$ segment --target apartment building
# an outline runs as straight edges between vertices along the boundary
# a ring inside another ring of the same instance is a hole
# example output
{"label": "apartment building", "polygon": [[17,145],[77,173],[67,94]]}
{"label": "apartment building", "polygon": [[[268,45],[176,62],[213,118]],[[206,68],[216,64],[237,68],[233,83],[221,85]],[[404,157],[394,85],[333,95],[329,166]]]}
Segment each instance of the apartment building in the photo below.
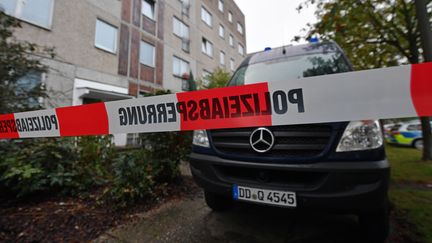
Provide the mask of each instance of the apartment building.
{"label": "apartment building", "polygon": [[[141,96],[156,89],[168,89],[174,92],[180,92],[188,88],[184,79],[191,70],[195,78],[204,78],[218,67],[233,71],[246,56],[245,17],[233,0],[0,0],[0,7],[8,14],[22,20],[22,28],[15,31],[16,39],[55,48],[56,57],[52,59],[42,58],[41,61],[49,67],[48,72],[40,74],[37,79],[32,75],[32,82],[43,82],[49,92],[49,98],[43,101],[47,107],[56,107],[117,100]],[[126,135],[115,135],[116,145],[126,145],[128,140]]]}

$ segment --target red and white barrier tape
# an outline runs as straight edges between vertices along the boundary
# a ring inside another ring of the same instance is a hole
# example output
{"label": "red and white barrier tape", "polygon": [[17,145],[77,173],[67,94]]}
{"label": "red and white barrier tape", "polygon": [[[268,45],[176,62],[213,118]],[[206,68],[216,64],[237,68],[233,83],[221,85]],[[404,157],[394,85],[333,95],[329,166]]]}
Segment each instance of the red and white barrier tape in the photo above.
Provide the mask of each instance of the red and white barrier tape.
{"label": "red and white barrier tape", "polygon": [[261,83],[249,85],[158,96],[44,110],[0,115],[0,138],[21,138],[71,136],[172,131],[281,125],[344,121],[369,119],[407,117],[418,116],[432,116],[432,63],[419,64],[313,77],[274,83]]}

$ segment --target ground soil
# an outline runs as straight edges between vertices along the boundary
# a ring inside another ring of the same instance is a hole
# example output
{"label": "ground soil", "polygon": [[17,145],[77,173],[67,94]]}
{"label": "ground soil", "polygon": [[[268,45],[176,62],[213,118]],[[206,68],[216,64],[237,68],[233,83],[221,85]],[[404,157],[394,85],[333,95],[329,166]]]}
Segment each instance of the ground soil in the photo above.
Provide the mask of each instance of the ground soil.
{"label": "ground soil", "polygon": [[[99,205],[96,199],[101,191],[96,191],[84,198],[72,197],[61,197],[41,198],[33,200],[17,201],[1,199],[0,204],[0,242],[88,242],[97,238],[108,231],[121,225],[127,226],[139,222],[142,218],[143,213],[151,211],[163,204],[172,204],[177,205],[179,201],[190,200],[202,200],[202,194],[190,177],[184,177],[169,187],[167,195],[150,199],[124,209],[116,209],[108,205]],[[406,213],[402,210],[393,208],[391,213],[392,229],[387,242],[396,243],[402,242],[421,243],[423,238],[418,233],[415,226],[406,220]]]}
{"label": "ground soil", "polygon": [[96,190],[84,198],[74,197],[56,197],[28,199],[24,201],[18,201],[5,198],[0,199],[0,242],[87,242],[93,240],[109,229],[124,223],[129,223],[136,219],[136,215],[147,211],[165,202],[195,195],[198,189],[191,178],[181,178],[177,182],[170,186],[167,193],[158,197],[141,202],[134,206],[123,209],[116,209],[109,205],[102,205],[98,204],[96,199],[102,191]]}

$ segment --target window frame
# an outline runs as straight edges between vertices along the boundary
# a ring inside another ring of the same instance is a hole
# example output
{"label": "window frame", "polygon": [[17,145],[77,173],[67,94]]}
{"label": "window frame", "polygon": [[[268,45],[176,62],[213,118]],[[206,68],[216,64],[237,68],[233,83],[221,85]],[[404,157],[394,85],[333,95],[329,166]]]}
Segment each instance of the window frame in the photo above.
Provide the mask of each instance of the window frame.
{"label": "window frame", "polygon": [[218,0],[218,10],[223,13],[224,11],[224,0]]}
{"label": "window frame", "polygon": [[[202,53],[203,53],[210,57],[213,57],[213,53],[214,51],[213,47],[213,43],[208,40],[207,38],[203,37],[202,38],[202,47],[201,49]],[[210,50],[207,48],[210,47]],[[210,51],[210,53],[206,52],[209,51]]]}
{"label": "window frame", "polygon": [[[118,46],[118,27],[117,27],[114,25],[110,24],[110,23],[99,18],[96,18],[95,27],[95,35],[94,46],[97,48],[102,50],[113,54],[117,54]],[[102,45],[98,44],[97,41],[97,30],[98,22],[100,22],[106,25],[115,29],[115,36],[114,41],[115,39],[114,46],[114,50],[111,50]]]}
{"label": "window frame", "polygon": [[237,22],[237,30],[242,36],[244,33],[244,29],[243,25],[239,22]]}
{"label": "window frame", "polygon": [[226,55],[225,52],[221,51],[220,50],[219,61],[220,65],[221,65],[225,66],[226,64],[225,59]]}
{"label": "window frame", "polygon": [[[173,34],[182,39],[186,39],[189,40],[190,38],[190,27],[181,20],[175,16],[173,16]],[[177,33],[176,32],[175,25],[175,21],[178,21],[181,29],[180,28],[180,32],[182,32],[182,24],[185,28],[186,26],[187,32],[187,36],[182,36],[181,34]]]}
{"label": "window frame", "polygon": [[[154,21],[156,20],[156,2],[152,0],[142,0],[141,3],[141,15],[142,15]],[[143,10],[144,10],[144,2],[145,2],[149,4],[151,8],[152,14],[152,16],[148,16]],[[151,4],[148,2],[152,2],[152,4]]]}
{"label": "window frame", "polygon": [[244,51],[244,46],[243,45],[239,43],[238,46],[238,53],[243,56],[244,56],[245,50]]}
{"label": "window frame", "polygon": [[24,18],[23,19],[22,10],[20,14],[18,14],[18,8],[19,10],[18,6],[21,4],[22,5],[25,0],[16,0],[15,3],[13,11],[10,13],[6,12],[6,8],[5,11],[5,13],[18,19],[25,22],[47,30],[51,30],[52,29],[53,17],[55,0],[48,0],[51,1],[49,13],[47,26],[46,26],[35,21]]}
{"label": "window frame", "polygon": [[[190,72],[191,68],[190,67],[190,63],[187,61],[175,55],[173,55],[173,63],[172,68],[173,68],[172,70],[173,76],[177,77],[182,78],[182,74],[183,75]],[[175,73],[174,70],[175,59],[178,59],[180,62],[180,73],[178,74]],[[187,71],[182,73],[182,62],[187,64],[188,69]]]}
{"label": "window frame", "polygon": [[230,60],[230,67],[231,71],[235,71],[235,61],[232,57]]}
{"label": "window frame", "polygon": [[[212,27],[213,23],[213,17],[211,13],[203,6],[201,6],[201,19],[207,26]],[[207,22],[204,17],[204,13],[209,16],[209,22],[211,23],[207,23]]]}
{"label": "window frame", "polygon": [[232,47],[234,47],[234,37],[231,33],[229,36],[229,45]]}
{"label": "window frame", "polygon": [[228,14],[228,21],[231,23],[233,23],[233,15],[231,11],[229,11]]}
{"label": "window frame", "polygon": [[210,80],[208,80],[208,77],[211,76],[211,72],[207,71],[208,70],[203,69],[202,74],[202,80],[204,85],[206,86],[210,84]]}
{"label": "window frame", "polygon": [[[156,62],[156,47],[155,45],[144,40],[140,40],[140,45],[139,60],[140,64],[142,64],[149,67],[154,68],[155,68]],[[144,63],[142,57],[141,52],[142,54],[142,44],[146,44],[152,47],[153,52],[152,55],[152,64]]]}
{"label": "window frame", "polygon": [[220,38],[224,39],[225,37],[225,29],[223,25],[221,24],[219,24],[218,34]]}

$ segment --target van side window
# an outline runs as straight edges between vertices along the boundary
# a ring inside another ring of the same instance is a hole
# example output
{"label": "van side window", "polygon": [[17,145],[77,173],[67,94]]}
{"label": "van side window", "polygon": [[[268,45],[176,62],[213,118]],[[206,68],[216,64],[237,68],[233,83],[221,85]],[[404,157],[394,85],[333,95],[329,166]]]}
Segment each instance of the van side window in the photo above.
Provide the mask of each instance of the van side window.
{"label": "van side window", "polygon": [[407,128],[408,131],[416,131],[421,130],[421,125],[419,124],[412,124],[414,125],[409,125]]}

